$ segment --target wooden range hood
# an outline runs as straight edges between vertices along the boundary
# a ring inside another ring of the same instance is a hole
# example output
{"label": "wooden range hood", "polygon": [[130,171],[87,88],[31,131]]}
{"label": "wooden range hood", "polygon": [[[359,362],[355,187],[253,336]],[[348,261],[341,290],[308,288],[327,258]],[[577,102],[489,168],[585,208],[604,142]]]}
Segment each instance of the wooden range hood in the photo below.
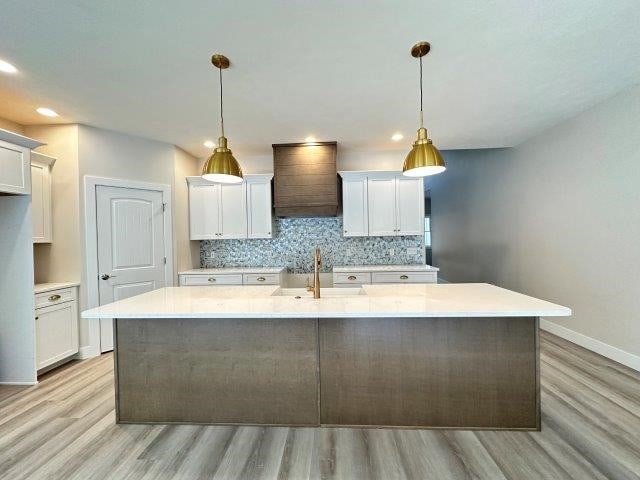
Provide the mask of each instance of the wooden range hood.
{"label": "wooden range hood", "polygon": [[274,208],[276,216],[286,217],[336,216],[338,211],[338,181],[336,161],[337,142],[325,142],[273,144],[274,162]]}

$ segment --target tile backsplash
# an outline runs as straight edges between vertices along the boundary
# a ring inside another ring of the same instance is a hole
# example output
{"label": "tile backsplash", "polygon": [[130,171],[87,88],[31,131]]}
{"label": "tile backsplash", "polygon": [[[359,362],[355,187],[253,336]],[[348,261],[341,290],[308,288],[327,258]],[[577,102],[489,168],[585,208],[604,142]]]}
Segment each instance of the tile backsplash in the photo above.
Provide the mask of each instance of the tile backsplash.
{"label": "tile backsplash", "polygon": [[[335,265],[399,264],[423,264],[425,259],[424,236],[383,237],[342,237],[342,217],[317,217],[315,218],[277,218],[274,239],[206,240],[200,242],[200,253],[201,267],[212,268],[228,266],[285,266],[290,273],[307,273],[313,270],[313,251],[316,246],[321,247],[322,263],[322,271],[327,272]],[[407,249],[416,248],[417,255],[408,255]]]}

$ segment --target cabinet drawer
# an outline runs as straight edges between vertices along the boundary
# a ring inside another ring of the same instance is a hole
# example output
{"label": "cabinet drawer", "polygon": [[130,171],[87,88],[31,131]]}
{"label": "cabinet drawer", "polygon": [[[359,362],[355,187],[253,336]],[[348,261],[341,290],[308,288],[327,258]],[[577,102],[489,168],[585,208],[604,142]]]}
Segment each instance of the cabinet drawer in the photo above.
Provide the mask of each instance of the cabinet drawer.
{"label": "cabinet drawer", "polygon": [[280,275],[276,274],[243,274],[243,284],[248,285],[280,285]]}
{"label": "cabinet drawer", "polygon": [[400,271],[396,272],[376,272],[372,274],[372,283],[436,283],[437,277],[435,272],[405,272]]}
{"label": "cabinet drawer", "polygon": [[371,283],[371,273],[334,273],[334,284],[367,284]]}
{"label": "cabinet drawer", "polygon": [[36,294],[35,297],[35,307],[36,309],[70,301],[75,300],[74,289],[70,288],[55,290],[50,291]]}
{"label": "cabinet drawer", "polygon": [[206,285],[210,286],[223,285],[242,285],[242,274],[231,274],[225,275],[214,274],[210,275],[180,275],[180,286],[201,286]]}

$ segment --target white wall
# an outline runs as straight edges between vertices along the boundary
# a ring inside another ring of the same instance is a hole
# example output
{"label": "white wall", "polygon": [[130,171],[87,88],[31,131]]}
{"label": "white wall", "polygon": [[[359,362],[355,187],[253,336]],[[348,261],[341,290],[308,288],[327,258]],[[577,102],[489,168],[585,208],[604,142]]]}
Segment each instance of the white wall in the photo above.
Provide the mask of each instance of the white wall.
{"label": "white wall", "polygon": [[624,92],[512,149],[500,150],[445,152],[448,170],[430,181],[432,202],[434,263],[441,268],[441,276],[450,281],[485,281],[572,307],[573,317],[553,319],[549,327],[608,355],[640,369],[640,143],[640,86]]}
{"label": "white wall", "polygon": [[31,200],[31,195],[8,195],[0,197],[0,263],[2,270],[0,277],[0,318],[0,383],[20,383],[27,384],[36,382],[34,305]]}
{"label": "white wall", "polygon": [[81,257],[80,226],[79,162],[78,153],[78,125],[69,124],[65,125],[35,126],[25,126],[25,134],[47,143],[36,151],[56,157],[56,161],[52,169],[52,244],[34,244],[35,279],[36,283],[55,282],[80,281],[82,267],[84,263]]}
{"label": "white wall", "polygon": [[199,250],[199,241],[190,241],[188,206],[188,188],[185,177],[198,175],[199,170],[197,159],[178,147],[174,147],[173,194],[173,230],[174,252],[174,279],[176,286],[178,282],[178,272],[200,267]]}

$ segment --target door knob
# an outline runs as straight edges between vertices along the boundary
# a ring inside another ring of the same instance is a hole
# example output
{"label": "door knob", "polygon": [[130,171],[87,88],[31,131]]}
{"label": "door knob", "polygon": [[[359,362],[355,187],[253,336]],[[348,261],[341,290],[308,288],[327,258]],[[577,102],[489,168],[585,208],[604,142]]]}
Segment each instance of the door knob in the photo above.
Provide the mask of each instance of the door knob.
{"label": "door knob", "polygon": [[102,280],[108,280],[108,279],[116,277],[115,275],[103,274],[101,277]]}

